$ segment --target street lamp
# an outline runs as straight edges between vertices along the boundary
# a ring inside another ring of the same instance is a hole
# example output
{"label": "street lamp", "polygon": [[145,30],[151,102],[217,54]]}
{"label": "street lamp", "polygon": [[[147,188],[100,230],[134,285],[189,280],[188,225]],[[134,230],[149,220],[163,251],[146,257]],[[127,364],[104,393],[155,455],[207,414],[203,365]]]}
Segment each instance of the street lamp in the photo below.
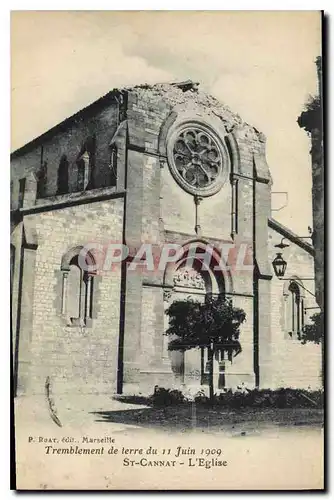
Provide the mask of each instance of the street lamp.
{"label": "street lamp", "polygon": [[283,259],[282,254],[281,252],[277,253],[275,258],[272,263],[274,270],[275,274],[278,278],[282,278],[284,276],[287,266],[287,262]]}
{"label": "street lamp", "polygon": [[[285,273],[287,266],[287,262],[283,259],[282,254],[281,252],[278,252],[275,258],[272,263],[276,277],[281,280],[286,280],[290,281],[293,279],[289,278],[284,278]],[[284,244],[283,241],[286,238],[282,238],[281,242],[279,243],[274,246],[280,249],[283,249],[290,246],[288,244]],[[299,282],[299,286],[300,286],[306,291],[314,297],[316,296],[309,290],[300,283]],[[314,277],[304,277],[299,279],[303,280],[310,280],[314,281]],[[299,237],[300,239],[305,238],[310,238],[308,237]]]}
{"label": "street lamp", "polygon": [[[281,252],[278,252],[275,258],[272,263],[276,277],[281,278],[284,276],[287,266],[287,262],[283,259],[282,254]],[[275,245],[275,247],[283,250],[285,248],[289,247],[289,245],[282,242],[286,238],[282,238],[281,242],[280,243]]]}

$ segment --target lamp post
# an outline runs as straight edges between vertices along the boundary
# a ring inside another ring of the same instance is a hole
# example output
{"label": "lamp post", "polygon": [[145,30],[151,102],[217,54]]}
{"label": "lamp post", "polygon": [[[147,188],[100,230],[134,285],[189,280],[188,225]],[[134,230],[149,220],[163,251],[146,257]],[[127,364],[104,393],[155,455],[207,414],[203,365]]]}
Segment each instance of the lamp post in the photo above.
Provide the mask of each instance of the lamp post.
{"label": "lamp post", "polygon": [[[293,278],[284,278],[285,273],[287,268],[287,263],[282,256],[282,252],[278,252],[272,263],[273,268],[275,274],[278,279],[290,281]],[[274,245],[281,250],[290,246],[282,241],[286,238],[282,238],[281,243]],[[299,284],[302,288],[314,297],[316,296],[309,290],[301,284]],[[314,281],[314,278],[308,277],[302,277],[301,280],[310,280]],[[304,237],[299,237],[300,239],[311,238],[310,236]]]}
{"label": "lamp post", "polygon": [[[273,267],[276,277],[280,280],[285,280],[292,281],[292,278],[284,278],[285,273],[287,268],[287,263],[282,256],[282,252],[278,252],[272,263]],[[322,360],[321,363],[321,367],[322,375],[321,373],[322,384],[324,387],[324,342],[322,337],[321,344],[321,356]],[[284,244],[283,241],[286,238],[282,238],[281,242],[274,246],[282,250],[290,245]],[[305,287],[298,280],[298,285],[315,298],[315,294],[313,293]],[[310,280],[314,281],[314,278],[307,277],[303,277],[299,280]],[[316,309],[319,307],[308,307],[307,309]],[[300,239],[306,238],[310,238],[310,236],[306,237],[300,237]]]}
{"label": "lamp post", "polygon": [[276,255],[275,259],[273,260],[272,265],[274,269],[275,275],[279,278],[283,278],[287,267],[287,262],[283,259],[282,254],[283,253],[278,252]]}

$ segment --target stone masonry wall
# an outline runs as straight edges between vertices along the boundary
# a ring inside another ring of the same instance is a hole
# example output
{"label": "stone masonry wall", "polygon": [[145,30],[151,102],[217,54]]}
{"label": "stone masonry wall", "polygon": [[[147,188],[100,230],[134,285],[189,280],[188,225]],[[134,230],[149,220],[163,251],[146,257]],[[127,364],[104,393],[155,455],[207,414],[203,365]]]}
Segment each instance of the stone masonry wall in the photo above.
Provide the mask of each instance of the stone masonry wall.
{"label": "stone masonry wall", "polygon": [[118,113],[118,108],[115,101],[102,109],[98,109],[94,114],[88,112],[86,117],[81,117],[71,120],[69,124],[64,126],[40,140],[40,144],[29,149],[21,154],[14,153],[11,163],[12,203],[12,209],[17,208],[19,185],[19,180],[33,173],[37,174],[42,163],[46,162],[47,168],[47,178],[45,196],[52,196],[56,194],[58,169],[61,158],[64,154],[69,164],[69,182],[70,190],[76,190],[77,172],[76,161],[85,142],[90,137],[94,137],[96,142],[94,175],[93,173],[94,184],[95,188],[108,186],[110,171],[110,149],[109,145],[117,127]]}
{"label": "stone masonry wall", "polygon": [[14,251],[14,258],[12,276],[11,290],[12,304],[11,316],[12,324],[12,341],[13,355],[15,355],[15,350],[17,330],[17,325],[18,303],[17,298],[19,293],[20,279],[19,280],[20,274],[21,248],[22,237],[22,233],[23,223],[17,225],[11,235],[11,245],[13,245]]}
{"label": "stone masonry wall", "polygon": [[[170,235],[182,245],[191,239],[210,240],[214,237],[216,243],[231,242],[231,213],[232,207],[230,173],[238,174],[238,232],[235,236],[236,243],[245,243],[249,247],[253,246],[254,188],[254,154],[264,157],[264,138],[260,133],[244,122],[226,106],[202,92],[192,91],[183,92],[180,87],[168,85],[140,86],[127,89],[128,146],[130,150],[128,175],[129,201],[134,207],[133,194],[136,188],[136,212],[133,220],[128,216],[126,234],[137,234],[137,239],[158,245],[170,240]],[[200,237],[195,233],[195,207],[194,198],[179,186],[171,175],[167,161],[166,140],[170,127],[179,120],[203,120],[214,128],[229,151],[228,174],[223,188],[216,194],[202,200],[198,208],[198,222],[201,227]],[[125,380],[148,380],[152,387],[152,383],[162,377],[167,384],[166,359],[156,344],[162,340],[156,338],[157,332],[163,332],[165,322],[160,312],[163,307],[163,273],[158,272],[153,275],[141,277],[146,284],[142,292],[141,311],[138,315],[141,320],[141,362],[136,354],[132,355],[132,366],[139,370],[135,378],[125,375]],[[247,301],[247,324],[244,328],[245,348],[232,370],[233,385],[245,380],[249,385],[254,385],[253,362],[253,336],[252,275],[246,276],[243,272],[232,275],[233,289],[238,295],[234,300]],[[270,211],[270,197],[265,193],[263,200],[259,199],[265,228],[260,233],[259,258],[265,260],[267,233],[266,221]],[[266,189],[270,192],[270,174],[259,169],[255,174],[265,180]],[[125,329],[125,338],[139,334],[137,327],[128,320],[129,330]],[[141,174],[134,168],[135,164],[141,164]],[[138,221],[138,210],[142,211],[142,218]],[[128,280],[139,280],[128,275]],[[233,145],[227,144],[227,135]],[[131,177],[131,171],[137,178]],[[261,166],[266,165],[264,159]]]}
{"label": "stone masonry wall", "polygon": [[[47,194],[50,204],[60,202],[55,196],[56,174],[61,154],[67,154],[72,165],[87,134],[95,134],[97,142],[96,173],[98,186],[104,186],[109,163],[110,143],[117,128],[118,170],[120,177],[115,190],[126,188],[126,205],[123,211],[123,198],[98,201],[99,196],[106,198],[107,193],[96,190],[96,200],[92,191],[89,203],[84,201],[85,193],[81,197],[68,195],[61,208],[39,207],[42,212],[24,216],[36,228],[38,242],[34,289],[33,323],[31,345],[31,390],[43,391],[46,376],[51,376],[58,392],[90,392],[94,391],[111,392],[115,389],[117,368],[121,281],[120,270],[100,275],[98,286],[98,311],[92,327],[84,329],[63,326],[55,308],[57,276],[62,256],[70,248],[93,241],[122,241],[123,234],[132,251],[143,242],[160,246],[171,238],[182,245],[193,238],[220,244],[227,241],[254,247],[260,276],[259,285],[259,337],[260,380],[268,381],[271,376],[276,383],[281,384],[278,372],[282,358],[275,353],[270,366],[271,347],[276,344],[281,330],[277,296],[280,283],[270,282],[271,271],[268,267],[268,228],[267,221],[270,214],[271,177],[265,158],[265,139],[263,135],[214,98],[192,88],[187,90],[175,85],[143,85],[122,90],[127,105],[126,120],[118,129],[119,109],[110,103],[63,131],[44,141],[43,152],[39,148],[13,159],[13,200],[18,199],[18,180],[37,169],[41,161],[41,152],[48,162]],[[124,383],[132,390],[172,381],[162,335],[165,326],[164,309],[164,271],[151,273],[128,272],[124,280],[124,336]],[[167,161],[166,140],[172,124],[187,120],[205,120],[222,139],[227,156],[225,185],[217,194],[203,199],[198,206],[199,235],[195,230],[195,198],[183,190],[172,177]],[[243,381],[248,385],[254,385],[254,293],[252,271],[232,272],[225,287],[237,306],[246,308],[247,320],[242,330],[243,351],[229,369],[231,386]],[[232,184],[236,181],[237,199],[237,232],[232,236]],[[287,384],[292,368],[293,355],[285,356]],[[303,264],[309,266],[311,261],[308,256]],[[290,267],[299,266],[298,259]],[[297,345],[305,350],[312,347]],[[278,353],[285,352],[279,346]]]}
{"label": "stone masonry wall", "polygon": [[[272,340],[272,387],[321,387],[321,346],[313,343],[302,345],[300,341],[289,336],[286,324],[286,299],[283,292],[289,287],[289,280],[280,280],[274,275],[271,282],[271,297],[272,311],[271,318]],[[314,294],[315,290],[314,281],[302,279],[314,277],[314,270],[313,257],[303,249],[288,240],[283,241],[291,246],[283,250],[283,256],[287,263],[287,269],[284,278],[292,278],[299,279],[305,288]],[[315,298],[309,293],[302,290],[305,310],[304,320],[305,324],[309,323],[312,315],[319,312]],[[280,242],[283,237],[270,227],[269,231],[270,243],[269,258],[271,262],[279,250],[273,246]],[[311,307],[316,309],[306,309]]]}
{"label": "stone masonry wall", "polygon": [[36,258],[36,268],[30,271],[35,274],[35,281],[33,315],[33,336],[31,344],[31,363],[30,392],[43,392],[46,377],[50,376],[55,392],[68,393],[72,391],[76,393],[102,392],[113,393],[115,389],[117,369],[120,293],[120,269],[104,273],[97,278],[99,282],[97,287],[96,316],[92,323],[92,327],[82,328],[65,326],[55,304],[60,300],[57,296],[57,273],[60,269],[61,258],[71,248],[91,242],[105,243],[109,241],[121,241],[123,210],[123,199],[118,199],[65,208],[27,216],[35,224],[38,240],[38,246]]}

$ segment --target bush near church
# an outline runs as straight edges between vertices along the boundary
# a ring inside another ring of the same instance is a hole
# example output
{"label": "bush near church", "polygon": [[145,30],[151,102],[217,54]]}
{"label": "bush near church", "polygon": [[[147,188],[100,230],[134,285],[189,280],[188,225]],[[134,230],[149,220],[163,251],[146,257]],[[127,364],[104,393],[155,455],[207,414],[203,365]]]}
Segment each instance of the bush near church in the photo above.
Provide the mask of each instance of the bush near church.
{"label": "bush near church", "polygon": [[173,389],[173,390],[160,387],[156,387],[153,395],[149,398],[149,402],[155,407],[160,407],[184,405],[194,402],[198,405],[209,406],[216,406],[228,409],[257,408],[323,408],[323,390],[310,391],[302,389],[281,388],[276,390],[264,389],[255,389],[244,392],[228,390],[218,395],[214,395],[212,403],[209,398],[201,391],[192,399],[184,395],[181,391]]}

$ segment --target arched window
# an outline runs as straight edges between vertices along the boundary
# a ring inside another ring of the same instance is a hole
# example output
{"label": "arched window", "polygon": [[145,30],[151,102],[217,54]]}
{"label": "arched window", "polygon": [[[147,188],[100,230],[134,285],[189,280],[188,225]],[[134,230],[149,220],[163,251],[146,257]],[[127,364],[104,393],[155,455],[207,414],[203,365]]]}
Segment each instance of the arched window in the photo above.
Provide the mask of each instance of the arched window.
{"label": "arched window", "polygon": [[81,291],[83,281],[82,276],[82,271],[79,267],[77,261],[77,257],[74,257],[70,263],[70,269],[67,275],[67,313],[68,317],[73,318],[80,318],[81,314],[82,299],[81,295]]}
{"label": "arched window", "polygon": [[87,189],[89,183],[90,173],[90,158],[89,154],[86,150],[80,157],[77,161],[78,176],[77,179],[77,190],[79,191],[83,191]]}
{"label": "arched window", "polygon": [[295,281],[291,281],[288,288],[287,305],[287,326],[288,332],[291,337],[299,338],[302,329],[304,325],[304,309],[303,298],[298,283]]}
{"label": "arched window", "polygon": [[37,173],[37,197],[40,198],[44,197],[46,193],[47,175],[47,163],[45,160]]}
{"label": "arched window", "polygon": [[117,148],[115,144],[113,144],[110,149],[110,153],[109,174],[109,183],[108,185],[112,186],[116,186],[117,182]]}
{"label": "arched window", "polygon": [[68,193],[69,188],[68,181],[68,177],[69,163],[67,159],[66,155],[62,155],[61,159],[60,160],[58,171],[57,190],[57,194],[64,194]]}
{"label": "arched window", "polygon": [[96,142],[96,137],[94,135],[87,138],[83,144],[79,155],[76,162],[77,164],[77,191],[83,191],[94,188],[94,176],[93,174],[95,166]]}
{"label": "arched window", "polygon": [[[67,325],[72,326],[87,326],[92,318],[94,286],[94,282],[95,274],[81,268],[79,264],[79,254],[81,246],[68,252],[62,259],[62,306],[61,310],[63,316],[66,320]],[[95,263],[91,253],[86,256],[90,264]]]}

